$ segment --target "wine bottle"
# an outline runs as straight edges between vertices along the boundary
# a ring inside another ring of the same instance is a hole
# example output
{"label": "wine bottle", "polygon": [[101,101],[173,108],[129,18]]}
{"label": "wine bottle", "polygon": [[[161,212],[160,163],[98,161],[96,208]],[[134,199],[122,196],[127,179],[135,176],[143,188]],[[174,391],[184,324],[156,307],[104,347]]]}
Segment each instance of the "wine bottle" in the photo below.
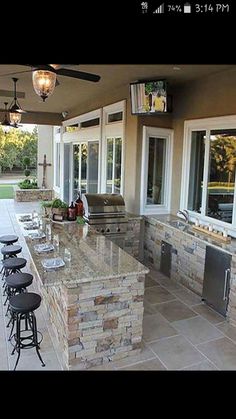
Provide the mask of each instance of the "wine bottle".
{"label": "wine bottle", "polygon": [[83,216],[84,212],[83,203],[81,197],[80,192],[78,192],[78,196],[75,202],[76,210],[76,215],[79,216]]}
{"label": "wine bottle", "polygon": [[76,208],[72,200],[71,204],[68,209],[68,220],[71,221],[75,221],[76,219]]}

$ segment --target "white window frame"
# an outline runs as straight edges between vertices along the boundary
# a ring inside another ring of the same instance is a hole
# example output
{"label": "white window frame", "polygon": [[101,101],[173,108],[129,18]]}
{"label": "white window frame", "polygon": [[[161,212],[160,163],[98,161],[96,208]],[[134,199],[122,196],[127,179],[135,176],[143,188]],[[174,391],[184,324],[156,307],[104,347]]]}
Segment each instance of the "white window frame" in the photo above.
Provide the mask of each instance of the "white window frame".
{"label": "white window frame", "polygon": [[[114,188],[115,190],[115,182],[114,184],[115,176],[115,165],[116,151],[116,147],[115,145],[116,139],[121,139],[121,177],[122,175],[122,146],[123,148],[122,137],[120,136],[110,136],[106,137],[106,158],[107,156],[107,143],[108,139],[113,141],[113,152],[112,171],[112,180],[111,178],[112,184],[112,192],[110,193],[115,193]],[[106,184],[107,182],[107,158],[106,160]],[[120,194],[121,192],[121,186],[120,187]],[[121,185],[121,181],[120,184]],[[107,185],[106,186],[107,188]]]}
{"label": "white window frame", "polygon": [[191,147],[192,131],[206,131],[206,142],[204,160],[203,186],[202,203],[202,209],[200,214],[194,211],[188,210],[190,217],[190,221],[195,222],[196,218],[198,218],[202,224],[208,224],[210,223],[216,226],[221,232],[225,227],[231,235],[236,236],[236,183],[235,181],[232,224],[204,215],[205,211],[208,178],[210,142],[210,131],[218,129],[236,129],[236,115],[229,116],[216,117],[184,121],[184,127],[183,159],[182,172],[180,205],[180,210],[187,209],[188,205],[189,174],[190,168]]}
{"label": "white window frame", "polygon": [[[71,174],[70,197],[70,201],[74,200],[73,199],[73,183],[74,177],[73,179],[74,169],[74,162],[73,147],[76,145],[81,144],[79,145],[86,144],[87,144],[87,147],[89,142],[98,142],[99,147],[98,160],[98,192],[96,193],[99,193],[100,177],[99,167],[100,155],[100,142],[99,138],[93,138],[95,139],[89,138],[91,139],[87,139],[78,141],[72,143],[71,152]],[[79,181],[79,185],[81,182],[81,168],[80,166]],[[79,156],[80,164],[81,162],[81,146],[80,149]],[[88,164],[87,166],[87,171],[88,169]]]}
{"label": "white window frame", "polygon": [[53,180],[54,178],[53,187],[54,190],[59,196],[61,192],[61,177],[62,159],[62,150],[61,145],[59,147],[60,158],[59,177],[59,186],[56,185],[56,171],[58,166],[56,148],[57,150],[57,144],[60,144],[61,144],[61,132],[57,133],[56,130],[59,127],[54,127],[53,134],[54,134],[53,149],[54,170],[54,173]]}
{"label": "white window frame", "polygon": [[[140,211],[141,215],[150,214],[165,214],[170,212],[171,200],[171,190],[172,172],[173,150],[173,139],[174,131],[171,129],[159,128],[157,127],[143,126],[142,152],[141,173],[141,178],[140,207]],[[164,192],[164,203],[160,204],[146,205],[147,193],[147,187],[148,165],[149,137],[162,138],[166,140],[165,155],[165,161]]]}
{"label": "white window frame", "polygon": [[[121,166],[121,179],[120,194],[123,195],[124,193],[124,179],[125,173],[124,169],[125,163],[125,137],[126,115],[126,100],[122,100],[113,104],[103,107],[102,126],[102,145],[101,149],[102,155],[102,161],[101,165],[102,169],[101,174],[101,192],[106,194],[107,160],[107,138],[121,138],[122,143]],[[108,122],[108,115],[118,112],[123,112],[123,117],[121,121],[115,121],[111,123]]]}

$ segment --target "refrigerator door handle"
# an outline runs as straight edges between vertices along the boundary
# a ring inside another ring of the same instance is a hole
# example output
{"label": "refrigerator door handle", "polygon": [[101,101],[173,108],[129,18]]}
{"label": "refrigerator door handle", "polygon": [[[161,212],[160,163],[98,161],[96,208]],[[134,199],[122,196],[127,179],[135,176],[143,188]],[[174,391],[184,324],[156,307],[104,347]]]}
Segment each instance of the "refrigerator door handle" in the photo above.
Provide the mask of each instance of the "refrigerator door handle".
{"label": "refrigerator door handle", "polygon": [[227,287],[228,275],[230,273],[230,269],[229,268],[225,270],[224,286],[223,299],[223,301],[227,300],[226,291]]}

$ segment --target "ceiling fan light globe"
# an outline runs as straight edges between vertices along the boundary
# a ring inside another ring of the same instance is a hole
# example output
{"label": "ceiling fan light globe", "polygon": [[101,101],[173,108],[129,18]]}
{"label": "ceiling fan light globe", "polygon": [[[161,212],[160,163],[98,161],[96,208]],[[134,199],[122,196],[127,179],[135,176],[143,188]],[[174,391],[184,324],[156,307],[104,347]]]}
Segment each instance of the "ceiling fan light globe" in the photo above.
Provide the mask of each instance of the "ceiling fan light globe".
{"label": "ceiling fan light globe", "polygon": [[40,70],[36,70],[38,71],[33,71],[32,76],[33,86],[36,93],[38,95],[45,101],[47,97],[49,97],[53,92],[55,87],[56,81],[56,73],[55,73],[48,71]]}

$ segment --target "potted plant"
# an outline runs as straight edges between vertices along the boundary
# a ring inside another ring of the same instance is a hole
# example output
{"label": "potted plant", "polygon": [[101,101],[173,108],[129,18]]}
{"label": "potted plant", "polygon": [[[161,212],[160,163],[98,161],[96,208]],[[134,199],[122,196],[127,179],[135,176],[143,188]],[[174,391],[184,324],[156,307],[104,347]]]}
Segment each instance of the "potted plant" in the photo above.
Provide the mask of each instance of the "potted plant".
{"label": "potted plant", "polygon": [[52,205],[53,201],[42,201],[41,204],[41,206],[44,210],[44,216],[47,218],[51,218],[52,216]]}
{"label": "potted plant", "polygon": [[57,198],[52,201],[51,209],[52,211],[52,216],[57,215],[62,215],[63,217],[63,219],[65,219],[67,218],[68,208],[68,204],[62,201],[61,199]]}

